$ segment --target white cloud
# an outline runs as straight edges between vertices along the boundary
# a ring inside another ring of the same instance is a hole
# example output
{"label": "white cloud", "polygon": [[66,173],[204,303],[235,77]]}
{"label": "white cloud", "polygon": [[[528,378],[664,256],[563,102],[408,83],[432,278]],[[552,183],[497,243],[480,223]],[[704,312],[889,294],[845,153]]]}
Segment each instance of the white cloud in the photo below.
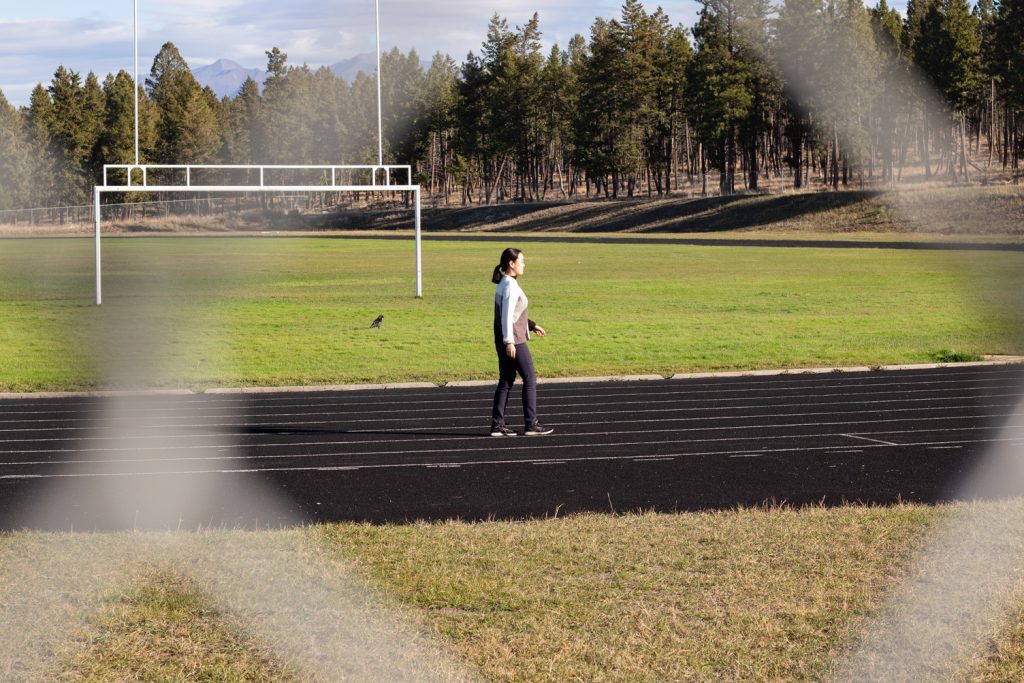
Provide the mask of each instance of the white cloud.
{"label": "white cloud", "polygon": [[212,13],[235,7],[241,6],[244,4],[243,0],[163,0],[163,2],[157,3],[152,3],[152,8],[157,11],[164,11],[171,15],[178,14],[182,12],[189,12]]}
{"label": "white cloud", "polygon": [[51,19],[33,20],[0,20],[0,82],[9,101],[16,105],[27,105],[31,91],[38,83],[48,84],[58,66],[63,65],[84,75],[93,70],[102,78],[107,73],[131,68],[131,28],[118,23],[87,18],[77,18],[66,20]]}

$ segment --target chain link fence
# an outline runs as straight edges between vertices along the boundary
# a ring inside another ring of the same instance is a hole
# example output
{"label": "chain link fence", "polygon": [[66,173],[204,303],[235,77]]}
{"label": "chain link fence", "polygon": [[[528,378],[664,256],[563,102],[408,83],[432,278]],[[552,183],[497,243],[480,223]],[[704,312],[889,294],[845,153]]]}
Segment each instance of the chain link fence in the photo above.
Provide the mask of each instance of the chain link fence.
{"label": "chain link fence", "polygon": [[[263,193],[251,196],[236,193],[179,199],[163,199],[148,201],[105,203],[100,207],[103,231],[168,231],[296,230],[338,227],[358,227],[361,222],[373,222],[376,215],[411,209],[405,193],[331,193],[311,192],[295,194]],[[91,232],[94,228],[93,205],[87,205],[0,210],[0,234],[50,234]]]}

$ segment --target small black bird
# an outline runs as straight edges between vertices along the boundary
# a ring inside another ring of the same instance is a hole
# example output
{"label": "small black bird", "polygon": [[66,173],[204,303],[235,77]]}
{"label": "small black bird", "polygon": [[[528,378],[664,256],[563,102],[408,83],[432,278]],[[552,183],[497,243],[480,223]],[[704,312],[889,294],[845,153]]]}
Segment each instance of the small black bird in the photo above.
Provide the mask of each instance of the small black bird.
{"label": "small black bird", "polygon": [[383,318],[383,313],[376,318],[370,326],[372,328],[380,328]]}

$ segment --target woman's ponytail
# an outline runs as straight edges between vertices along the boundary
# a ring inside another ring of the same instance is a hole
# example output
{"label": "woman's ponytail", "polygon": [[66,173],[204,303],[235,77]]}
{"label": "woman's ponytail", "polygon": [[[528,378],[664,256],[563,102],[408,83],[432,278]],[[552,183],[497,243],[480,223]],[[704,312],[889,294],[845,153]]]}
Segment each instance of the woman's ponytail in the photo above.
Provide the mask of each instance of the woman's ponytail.
{"label": "woman's ponytail", "polygon": [[521,250],[514,248],[507,248],[502,252],[499,263],[495,268],[492,275],[492,282],[496,284],[500,282],[503,275],[510,264],[516,261],[521,253]]}

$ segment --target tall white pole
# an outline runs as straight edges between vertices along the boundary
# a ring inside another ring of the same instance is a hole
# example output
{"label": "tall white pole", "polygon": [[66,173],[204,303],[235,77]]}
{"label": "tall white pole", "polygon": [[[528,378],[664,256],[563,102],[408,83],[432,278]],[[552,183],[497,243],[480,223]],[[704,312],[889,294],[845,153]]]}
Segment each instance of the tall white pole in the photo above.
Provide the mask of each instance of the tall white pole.
{"label": "tall white pole", "polygon": [[414,188],[415,208],[415,240],[416,282],[416,298],[422,298],[422,269],[421,246],[421,216],[420,189],[418,185]]}
{"label": "tall white pole", "polygon": [[377,85],[377,102],[378,124],[378,166],[383,165],[382,148],[382,124],[381,101],[381,58],[380,35],[380,21],[379,0],[375,0],[376,16],[376,34],[377,56],[377,73],[376,77]]}
{"label": "tall white pole", "polygon": [[101,211],[100,210],[100,188],[94,185],[94,225],[95,233],[94,237],[95,259],[95,284],[96,304],[100,305],[102,301],[101,253],[100,234]]}
{"label": "tall white pole", "polygon": [[134,78],[133,82],[134,98],[134,161],[135,165],[139,165],[140,161],[139,150],[139,124],[138,77],[138,0],[134,0],[134,29],[133,33],[134,39]]}

